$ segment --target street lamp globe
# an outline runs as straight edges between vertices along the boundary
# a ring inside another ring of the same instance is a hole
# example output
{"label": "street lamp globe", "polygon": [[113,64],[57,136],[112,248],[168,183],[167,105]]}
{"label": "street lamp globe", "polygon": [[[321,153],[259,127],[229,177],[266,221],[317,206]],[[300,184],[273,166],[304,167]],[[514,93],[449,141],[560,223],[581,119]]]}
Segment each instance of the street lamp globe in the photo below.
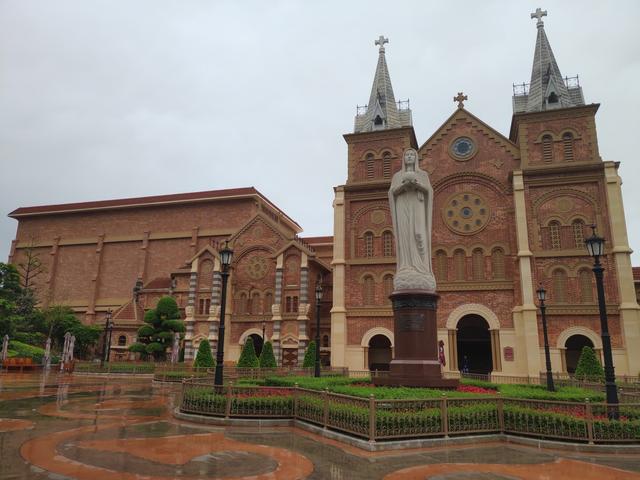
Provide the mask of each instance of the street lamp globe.
{"label": "street lamp globe", "polygon": [[319,302],[322,300],[323,291],[322,287],[320,283],[318,283],[315,289],[315,293],[316,301]]}
{"label": "street lamp globe", "polygon": [[220,259],[222,266],[227,267],[231,264],[233,255],[233,251],[228,245],[228,241],[225,241],[225,247],[221,250],[219,252]]}
{"label": "street lamp globe", "polygon": [[597,235],[595,225],[590,226],[593,230],[592,234],[589,238],[585,239],[585,243],[589,253],[592,257],[596,258],[601,257],[604,253],[604,245],[605,241],[604,238]]}
{"label": "street lamp globe", "polygon": [[542,284],[541,283],[539,287],[536,291],[538,300],[542,302],[546,301],[546,293],[547,293]]}

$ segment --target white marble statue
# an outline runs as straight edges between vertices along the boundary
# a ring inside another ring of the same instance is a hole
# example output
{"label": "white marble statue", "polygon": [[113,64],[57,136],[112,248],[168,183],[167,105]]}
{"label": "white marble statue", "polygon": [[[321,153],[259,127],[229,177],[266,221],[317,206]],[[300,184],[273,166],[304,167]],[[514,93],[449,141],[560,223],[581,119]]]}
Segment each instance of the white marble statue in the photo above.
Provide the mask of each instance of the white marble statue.
{"label": "white marble statue", "polygon": [[436,289],[436,284],[431,265],[431,241],[433,198],[433,191],[427,173],[419,168],[417,151],[413,149],[407,149],[404,153],[402,169],[393,176],[389,193],[389,199],[396,243],[397,270],[394,279],[394,291],[409,290],[421,290],[434,293]]}

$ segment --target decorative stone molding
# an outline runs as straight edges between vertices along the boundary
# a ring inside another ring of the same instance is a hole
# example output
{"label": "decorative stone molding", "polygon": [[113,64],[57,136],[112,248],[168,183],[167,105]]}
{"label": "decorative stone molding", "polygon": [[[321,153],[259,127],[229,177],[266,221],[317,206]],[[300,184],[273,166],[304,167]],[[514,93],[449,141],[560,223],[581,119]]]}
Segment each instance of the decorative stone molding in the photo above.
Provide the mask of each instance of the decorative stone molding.
{"label": "decorative stone molding", "polygon": [[[262,330],[261,330],[257,328],[252,328],[245,330],[240,337],[238,343],[240,345],[244,345],[247,339],[250,335],[256,334],[261,337],[262,337]],[[268,341],[268,337],[266,340]]]}
{"label": "decorative stone molding", "polygon": [[489,330],[496,330],[500,329],[500,324],[496,314],[486,306],[479,304],[464,304],[454,309],[449,316],[446,323],[446,328],[452,330],[457,328],[457,325],[460,319],[467,315],[472,314],[478,315],[484,318],[489,325]]}
{"label": "decorative stone molding", "polygon": [[394,333],[390,330],[386,328],[382,327],[375,327],[368,330],[363,336],[361,342],[361,346],[367,348],[369,347],[369,343],[372,338],[376,335],[382,335],[386,337],[390,340],[391,346],[393,349],[394,345]]}
{"label": "decorative stone molding", "polygon": [[602,344],[601,337],[597,333],[590,329],[585,327],[579,326],[574,326],[564,330],[558,335],[557,342],[557,348],[566,349],[565,345],[567,341],[571,336],[576,335],[581,335],[587,337],[593,344],[595,349],[602,349]]}

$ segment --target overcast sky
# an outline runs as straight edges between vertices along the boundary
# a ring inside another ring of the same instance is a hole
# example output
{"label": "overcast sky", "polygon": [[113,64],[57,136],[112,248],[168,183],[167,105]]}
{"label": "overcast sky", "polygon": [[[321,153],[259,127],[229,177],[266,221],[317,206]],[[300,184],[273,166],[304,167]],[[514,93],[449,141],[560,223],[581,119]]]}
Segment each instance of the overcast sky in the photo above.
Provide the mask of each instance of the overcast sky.
{"label": "overcast sky", "polygon": [[352,131],[356,105],[367,103],[378,54],[373,42],[381,33],[388,37],[387,59],[397,100],[410,98],[418,143],[424,142],[456,108],[452,98],[461,89],[469,96],[467,109],[507,136],[512,114],[512,82],[529,82],[537,26],[528,16],[538,6],[548,10],[544,25],[563,75],[579,75],[587,103],[602,103],[597,118],[600,152],[604,160],[620,161],[628,228],[635,265],[640,265],[640,171],[637,145],[640,104],[640,1],[440,1],[300,1],[88,0],[66,1],[0,0],[0,257],[5,260],[18,223],[5,215],[22,206],[254,186],[301,225],[305,235],[332,235],[332,187],[346,180],[346,145],[341,135]]}

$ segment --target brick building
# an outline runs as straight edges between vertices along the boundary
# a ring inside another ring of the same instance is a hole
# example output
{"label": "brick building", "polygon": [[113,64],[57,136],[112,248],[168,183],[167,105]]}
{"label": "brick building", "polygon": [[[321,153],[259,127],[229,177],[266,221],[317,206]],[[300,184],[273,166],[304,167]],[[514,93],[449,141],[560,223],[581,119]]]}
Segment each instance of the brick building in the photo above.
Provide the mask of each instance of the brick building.
{"label": "brick building", "polygon": [[68,303],[90,323],[103,323],[106,309],[114,309],[116,329],[113,339],[115,355],[125,357],[144,313],[161,295],[173,294],[182,309],[188,327],[185,342],[186,358],[191,358],[199,342],[207,339],[216,348],[220,298],[220,267],[217,251],[222,240],[231,240],[235,253],[228,298],[226,360],[235,361],[248,335],[261,344],[263,327],[281,365],[299,364],[309,339],[314,337],[314,286],[320,278],[325,288],[321,311],[321,348],[325,362],[354,369],[387,368],[393,349],[393,318],[389,300],[395,269],[394,239],[387,197],[390,180],[407,148],[415,148],[434,188],[433,265],[441,298],[438,309],[438,336],[445,344],[447,369],[506,375],[537,375],[544,363],[541,330],[534,291],[541,282],[548,291],[548,317],[553,371],[573,371],[582,345],[601,349],[599,319],[590,259],[583,244],[591,223],[608,240],[603,265],[616,373],[640,373],[640,320],[616,162],[601,160],[594,121],[599,104],[586,104],[577,78],[561,77],[539,14],[531,82],[514,88],[512,125],[506,137],[464,108],[464,94],[456,96],[457,108],[425,142],[417,143],[408,102],[396,102],[385,58],[385,39],[380,37],[377,66],[368,106],[358,110],[353,133],[346,134],[348,170],[346,183],[335,188],[333,237],[299,238],[300,226],[253,188],[52,206],[21,208],[9,214],[20,222],[9,259],[16,262],[30,249],[38,253],[48,272],[41,286],[44,303]]}

